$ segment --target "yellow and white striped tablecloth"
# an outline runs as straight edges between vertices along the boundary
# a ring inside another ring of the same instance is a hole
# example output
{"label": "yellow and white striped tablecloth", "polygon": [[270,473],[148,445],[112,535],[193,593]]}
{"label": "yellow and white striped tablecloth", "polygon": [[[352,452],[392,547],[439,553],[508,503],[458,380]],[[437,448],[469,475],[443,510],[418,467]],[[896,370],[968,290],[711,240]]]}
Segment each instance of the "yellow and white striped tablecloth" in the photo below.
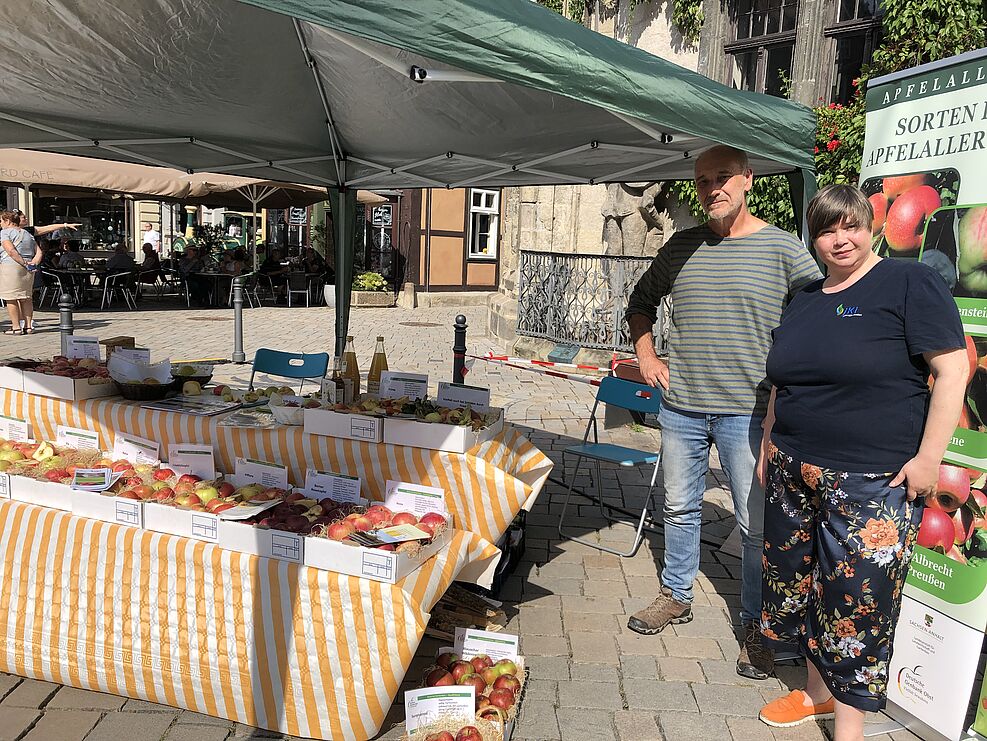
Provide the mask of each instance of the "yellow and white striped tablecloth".
{"label": "yellow and white striped tablecloth", "polygon": [[430,609],[467,562],[492,558],[497,550],[480,536],[456,530],[450,546],[396,586],[228,551],[202,542],[102,522],[18,502],[1,501],[0,518],[0,671],[160,703],[294,735],[324,739],[367,739],[376,734],[412,660],[425,629]]}
{"label": "yellow and white striped tablecloth", "polygon": [[275,429],[220,427],[218,419],[142,409],[138,403],[116,399],[70,402],[3,389],[1,413],[30,421],[35,439],[54,439],[57,424],[98,430],[104,448],[112,448],[114,432],[123,432],[158,441],[164,455],[169,445],[179,443],[212,443],[221,470],[232,473],[236,456],[287,464],[291,481],[303,484],[307,467],[361,477],[365,496],[380,500],[387,480],[402,480],[443,488],[447,493],[447,507],[455,516],[456,527],[479,535],[495,544],[519,511],[530,508],[551,471],[552,462],[509,424],[500,435],[463,455],[402,446],[378,444],[305,434],[299,426],[282,426]]}

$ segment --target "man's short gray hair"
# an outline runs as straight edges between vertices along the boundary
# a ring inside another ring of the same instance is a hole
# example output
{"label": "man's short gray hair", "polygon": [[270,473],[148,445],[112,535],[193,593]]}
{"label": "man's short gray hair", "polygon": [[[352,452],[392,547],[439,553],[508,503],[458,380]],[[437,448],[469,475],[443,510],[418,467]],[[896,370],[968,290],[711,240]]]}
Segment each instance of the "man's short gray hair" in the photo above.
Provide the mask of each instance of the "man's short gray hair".
{"label": "man's short gray hair", "polygon": [[714,145],[701,153],[697,159],[697,162],[704,157],[713,154],[725,156],[740,166],[741,170],[745,172],[751,169],[750,160],[748,154],[744,151],[734,147],[726,145]]}

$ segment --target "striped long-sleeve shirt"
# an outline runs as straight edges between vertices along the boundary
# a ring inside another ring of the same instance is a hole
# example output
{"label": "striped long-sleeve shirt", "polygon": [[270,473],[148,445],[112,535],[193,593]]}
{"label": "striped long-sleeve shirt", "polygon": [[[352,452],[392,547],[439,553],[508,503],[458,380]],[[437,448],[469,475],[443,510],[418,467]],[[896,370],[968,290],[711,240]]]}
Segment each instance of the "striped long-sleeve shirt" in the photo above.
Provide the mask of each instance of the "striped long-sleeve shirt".
{"label": "striped long-sleeve shirt", "polygon": [[630,296],[626,315],[641,314],[655,322],[658,304],[665,295],[671,295],[672,308],[669,341],[669,390],[665,396],[669,405],[685,411],[713,414],[764,414],[769,388],[765,372],[765,363],[773,332],[790,297],[806,284],[822,276],[803,244],[789,233],[770,225],[746,237],[721,238],[705,225],[675,233],[660,250]]}

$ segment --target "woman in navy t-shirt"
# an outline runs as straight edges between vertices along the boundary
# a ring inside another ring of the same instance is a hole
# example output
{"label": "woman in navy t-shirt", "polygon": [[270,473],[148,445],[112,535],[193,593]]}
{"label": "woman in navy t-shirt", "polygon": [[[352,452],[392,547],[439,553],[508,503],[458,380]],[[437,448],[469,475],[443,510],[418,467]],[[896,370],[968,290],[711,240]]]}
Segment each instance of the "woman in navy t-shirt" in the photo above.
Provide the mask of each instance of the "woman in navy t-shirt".
{"label": "woman in navy t-shirt", "polygon": [[[767,640],[799,644],[808,661],[808,686],[764,706],[759,717],[771,726],[791,726],[815,717],[836,716],[836,740],[862,739],[864,712],[884,708],[888,666],[903,584],[921,515],[922,496],[935,492],[939,464],[958,419],[969,371],[962,325],[953,299],[940,275],[918,261],[882,259],[871,250],[872,205],[856,187],[834,184],[822,190],[808,207],[807,220],[816,251],[829,270],[826,278],[810,284],[791,301],[774,333],[766,370],[773,386],[758,471],[766,491],[762,633]],[[930,373],[936,379],[931,395],[926,381]]]}

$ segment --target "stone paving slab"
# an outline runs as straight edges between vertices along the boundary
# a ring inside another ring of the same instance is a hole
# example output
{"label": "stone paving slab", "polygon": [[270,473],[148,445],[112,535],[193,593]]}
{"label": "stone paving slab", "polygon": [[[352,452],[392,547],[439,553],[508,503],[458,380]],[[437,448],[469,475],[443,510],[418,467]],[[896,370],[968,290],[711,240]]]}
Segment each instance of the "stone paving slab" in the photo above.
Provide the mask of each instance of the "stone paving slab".
{"label": "stone paving slab", "polygon": [[[626,630],[627,617],[655,597],[664,544],[660,533],[650,533],[636,555],[624,559],[558,537],[557,524],[565,489],[557,483],[566,473],[559,464],[529,517],[526,557],[500,594],[521,637],[531,679],[514,736],[517,741],[665,741],[773,739],[789,741],[830,738],[832,726],[810,724],[787,730],[770,729],[755,718],[764,701],[804,681],[804,667],[779,667],[779,678],[756,684],[732,674],[738,648],[734,628],[739,599],[739,560],[718,553],[714,545],[733,529],[732,500],[714,453],[703,506],[704,540],[692,622],[647,638]],[[290,737],[137,700],[128,700],[0,674],[0,741],[6,725],[22,724],[16,741],[73,741],[116,737],[128,741],[218,741]],[[351,330],[366,372],[376,335],[384,328],[390,366],[444,380],[451,376],[452,326],[456,313],[467,313],[469,353],[504,350],[484,335],[485,309],[460,309],[353,309]],[[583,431],[595,393],[591,386],[476,361],[466,382],[491,388],[493,399],[535,444],[560,464],[562,449],[577,442]],[[77,334],[132,335],[157,358],[225,357],[232,351],[232,311],[177,310],[151,306],[137,311],[77,312]],[[257,347],[331,352],[334,313],[328,308],[293,309],[266,307],[245,311],[245,348],[249,357]],[[593,541],[622,546],[630,542],[632,531],[627,525],[609,526],[589,499],[574,497],[570,523]],[[43,357],[58,352],[57,313],[46,309],[38,314],[40,328],[36,335],[4,338],[4,354]],[[632,508],[646,496],[649,471],[603,469],[604,500]],[[602,440],[653,449],[660,443],[655,432],[620,428],[602,431]],[[217,365],[215,380],[245,388],[250,366]],[[379,741],[400,739],[401,696],[390,710]],[[425,641],[414,666],[423,666],[434,654],[434,642]],[[591,485],[584,468],[575,482],[577,490]],[[894,735],[895,741],[916,738],[907,732]],[[659,476],[657,512],[663,503]]]}

